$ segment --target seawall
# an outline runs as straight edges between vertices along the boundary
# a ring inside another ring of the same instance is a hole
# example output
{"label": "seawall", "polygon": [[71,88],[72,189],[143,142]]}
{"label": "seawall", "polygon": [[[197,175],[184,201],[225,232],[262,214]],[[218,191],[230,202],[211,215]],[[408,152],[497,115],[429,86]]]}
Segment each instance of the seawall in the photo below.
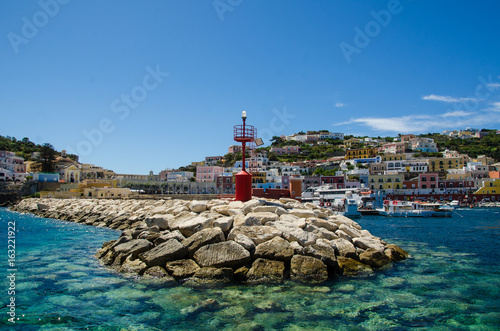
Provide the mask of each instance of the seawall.
{"label": "seawall", "polygon": [[245,203],[219,199],[204,201],[170,200],[114,200],[92,199],[25,199],[10,209],[16,211],[33,213],[40,216],[121,230],[122,234],[117,240],[107,241],[95,255],[103,264],[123,273],[136,277],[158,278],[164,281],[187,281],[195,284],[211,282],[279,282],[287,278],[299,281],[322,282],[337,276],[365,276],[408,257],[408,253],[399,247],[388,243],[365,230],[357,223],[343,216],[334,215],[331,210],[285,198],[279,200],[255,198]]}

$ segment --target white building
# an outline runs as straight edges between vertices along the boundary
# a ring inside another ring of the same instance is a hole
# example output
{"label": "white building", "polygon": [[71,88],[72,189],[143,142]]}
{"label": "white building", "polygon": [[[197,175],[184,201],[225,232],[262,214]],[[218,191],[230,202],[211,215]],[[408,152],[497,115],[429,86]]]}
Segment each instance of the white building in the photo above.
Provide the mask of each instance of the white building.
{"label": "white building", "polygon": [[415,138],[411,139],[410,143],[411,145],[411,149],[415,151],[419,151],[427,153],[436,153],[439,151],[437,147],[437,144],[430,138],[422,138],[418,137],[420,138]]}

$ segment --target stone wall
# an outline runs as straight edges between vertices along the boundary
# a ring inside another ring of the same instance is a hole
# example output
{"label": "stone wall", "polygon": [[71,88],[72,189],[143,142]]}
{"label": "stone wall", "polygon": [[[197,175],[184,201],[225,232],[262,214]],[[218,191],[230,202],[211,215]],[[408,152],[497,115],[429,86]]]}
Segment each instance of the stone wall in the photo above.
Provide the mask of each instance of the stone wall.
{"label": "stone wall", "polygon": [[117,240],[107,241],[95,255],[103,264],[126,274],[172,281],[185,280],[196,284],[216,281],[261,282],[279,282],[286,278],[300,281],[321,282],[340,275],[349,276],[365,276],[408,257],[408,253],[397,246],[389,244],[365,230],[357,223],[343,216],[334,215],[331,210],[318,207],[310,203],[302,204],[296,200],[284,198],[277,200],[255,198],[245,203],[218,199],[206,201],[162,200],[25,199],[11,209],[18,211],[34,213],[41,216],[122,230],[121,236]]}

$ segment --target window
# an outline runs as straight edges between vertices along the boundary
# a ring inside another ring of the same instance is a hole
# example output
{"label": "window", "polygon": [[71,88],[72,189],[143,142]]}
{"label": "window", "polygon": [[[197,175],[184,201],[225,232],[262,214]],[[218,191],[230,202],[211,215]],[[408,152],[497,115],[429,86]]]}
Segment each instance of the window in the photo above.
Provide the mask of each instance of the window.
{"label": "window", "polygon": [[422,187],[424,189],[428,188],[427,187],[426,184],[423,184]]}
{"label": "window", "polygon": [[427,178],[426,177],[422,177],[421,180],[423,181],[427,181]]}

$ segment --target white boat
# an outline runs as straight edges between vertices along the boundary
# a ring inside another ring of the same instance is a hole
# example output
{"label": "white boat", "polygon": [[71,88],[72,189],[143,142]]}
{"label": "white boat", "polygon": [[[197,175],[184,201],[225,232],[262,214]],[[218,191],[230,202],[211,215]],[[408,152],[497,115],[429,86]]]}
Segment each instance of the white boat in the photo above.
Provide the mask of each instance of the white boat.
{"label": "white boat", "polygon": [[437,203],[427,203],[412,201],[389,200],[385,200],[382,208],[377,209],[380,215],[384,216],[399,217],[451,217],[452,210],[443,209],[441,204]]}
{"label": "white boat", "polygon": [[356,188],[344,189],[337,189],[330,185],[324,185],[319,187],[311,187],[302,193],[302,203],[309,202],[321,207],[332,209],[337,215],[342,215],[351,218],[360,217],[361,213],[358,211],[358,207],[363,203],[362,199],[363,197],[360,193],[360,189]]}

